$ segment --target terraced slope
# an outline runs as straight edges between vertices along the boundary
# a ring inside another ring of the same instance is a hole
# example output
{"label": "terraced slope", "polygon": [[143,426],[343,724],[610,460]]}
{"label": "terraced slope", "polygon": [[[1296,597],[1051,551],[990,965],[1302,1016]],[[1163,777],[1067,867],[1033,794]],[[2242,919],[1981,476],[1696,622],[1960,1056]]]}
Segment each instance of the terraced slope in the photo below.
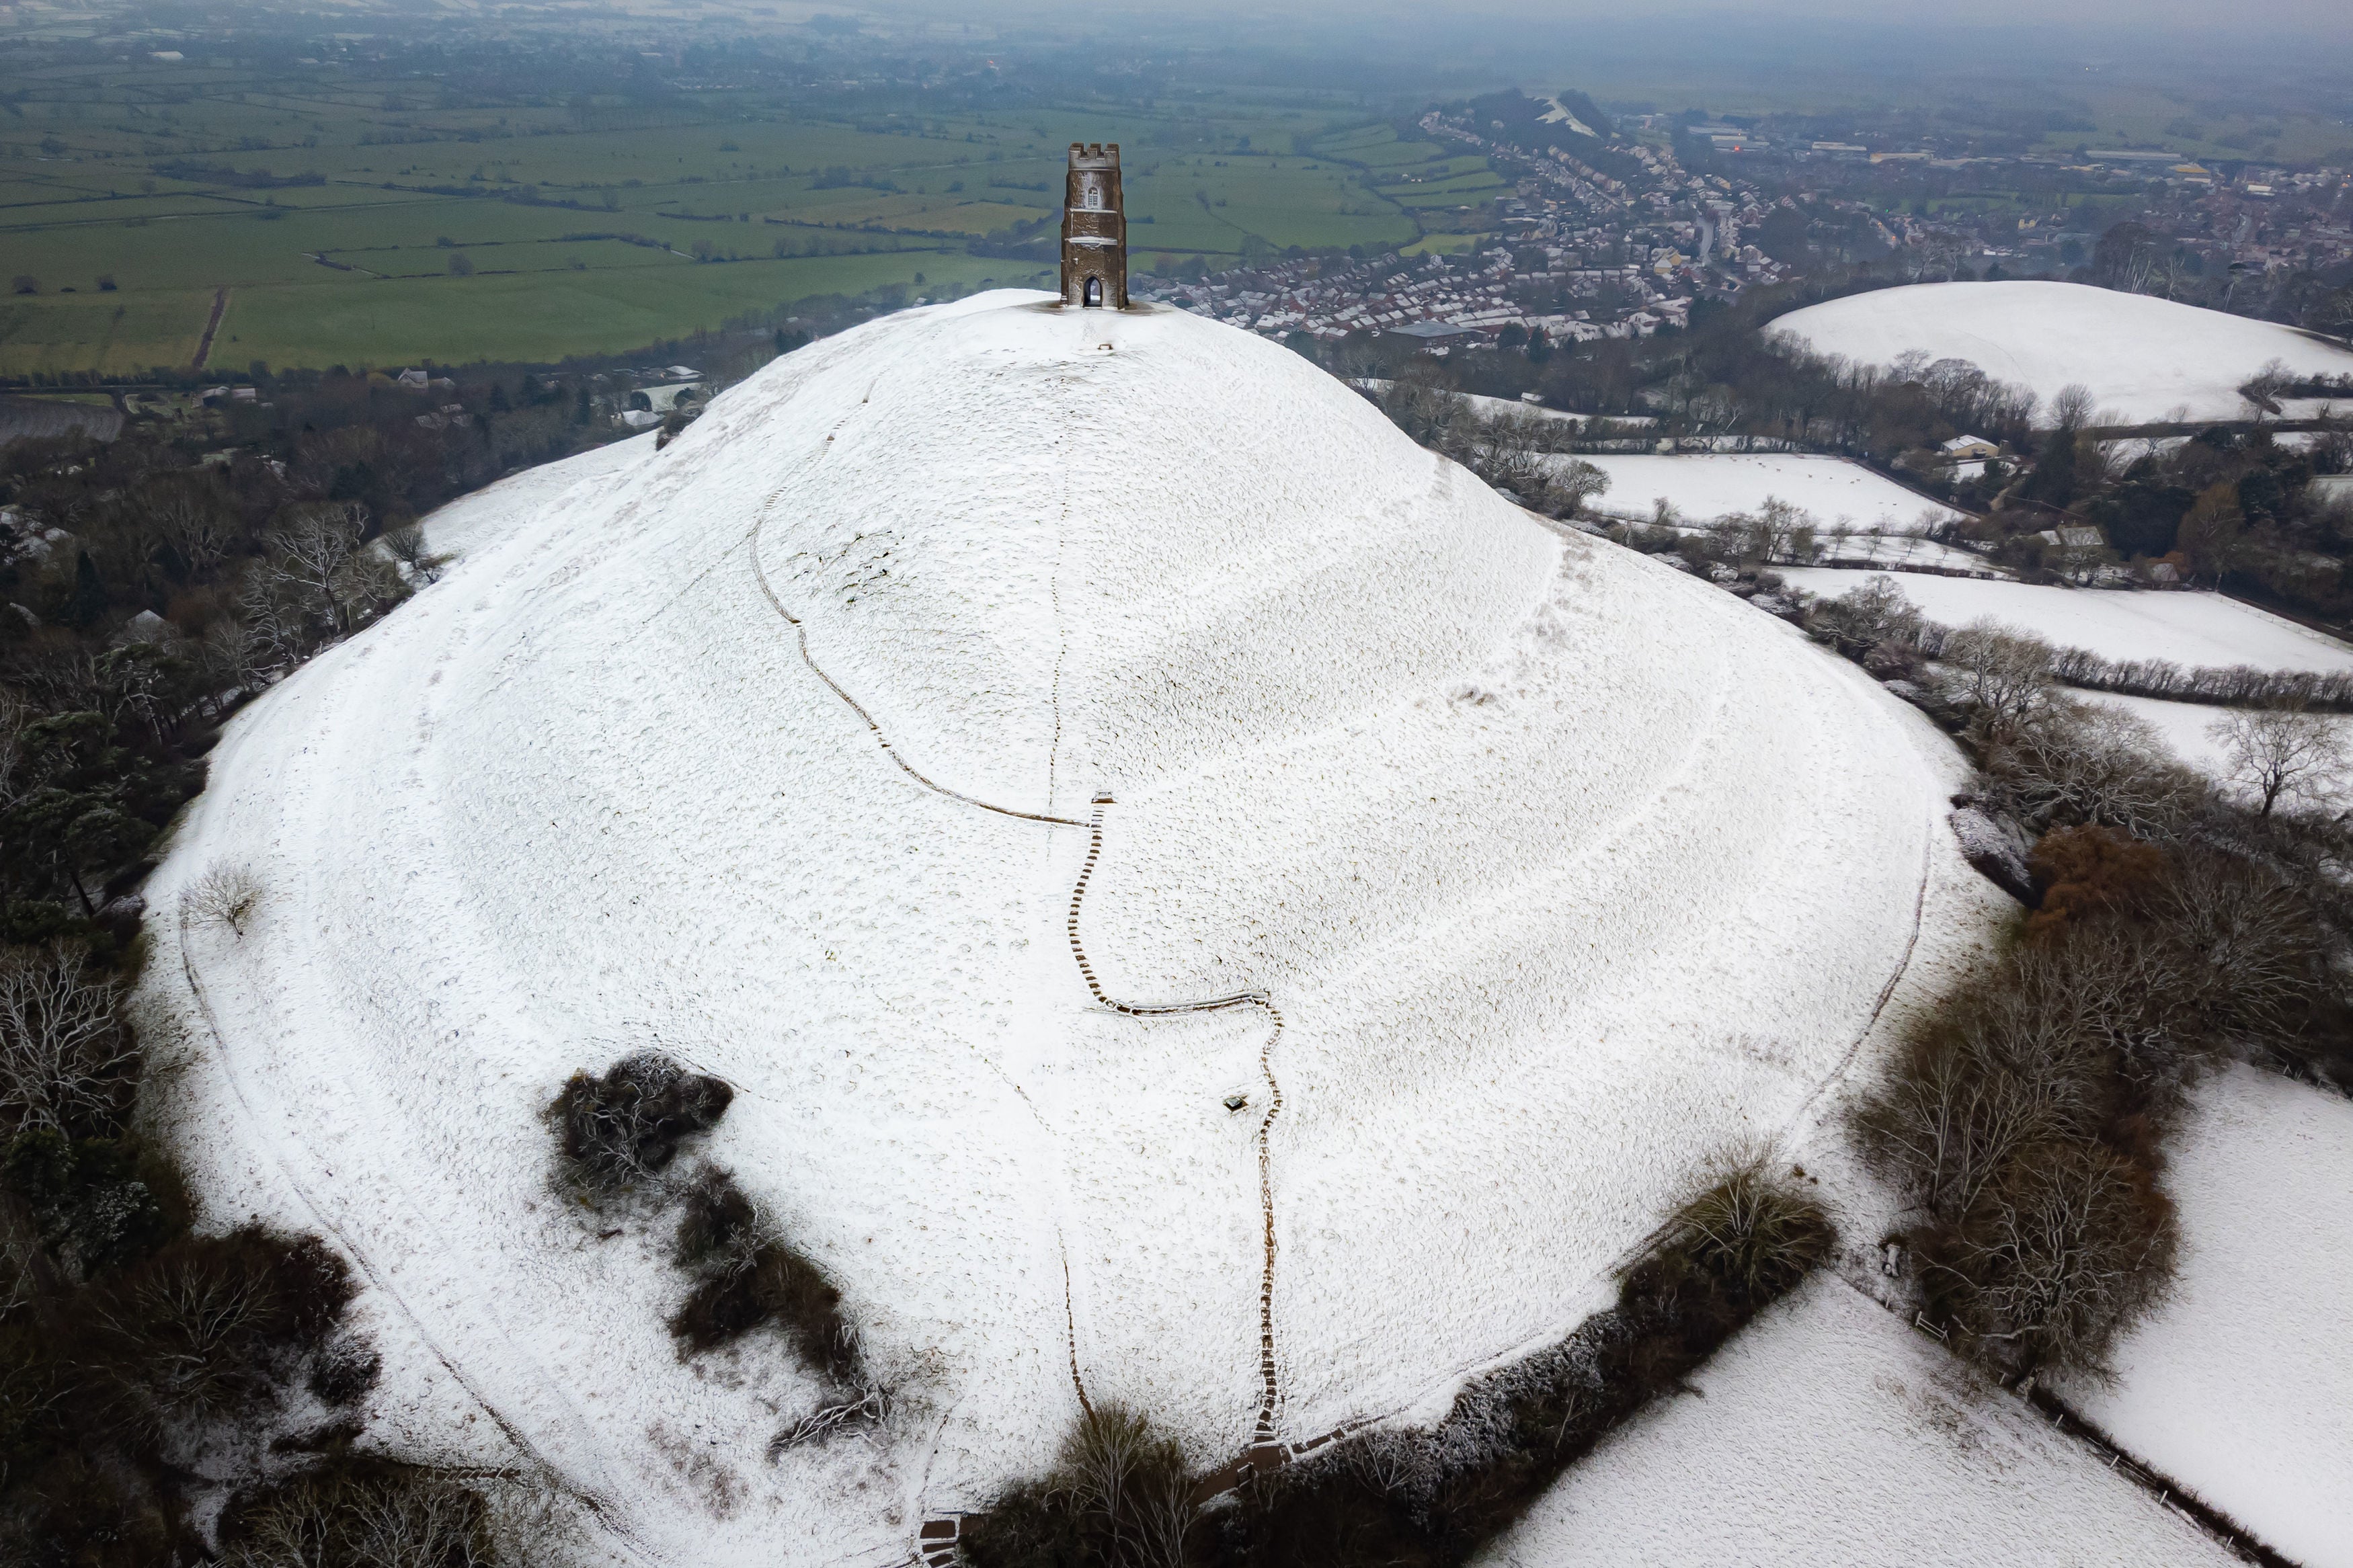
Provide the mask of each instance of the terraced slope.
{"label": "terraced slope", "polygon": [[[248,934],[159,929],[150,998],[188,1019],[215,1208],[327,1226],[363,1260],[391,1360],[375,1417],[396,1439],[541,1466],[588,1498],[626,1554],[692,1563],[881,1561],[1045,1458],[1082,1395],[1149,1406],[1207,1462],[1443,1398],[1452,1378],[1574,1321],[1710,1148],[1785,1130],[1800,1142],[1890,998],[1937,981],[1988,907],[1941,826],[1954,764],[1917,717],[1781,624],[1639,556],[1555,533],[1398,435],[1349,391],[1277,346],[1178,313],[1072,314],[1005,293],[888,318],[789,357],[726,395],[681,439],[469,503],[466,560],[396,616],[290,679],[236,721],[153,897],[218,861],[249,864],[270,889]],[[726,1077],[739,1095],[709,1147],[838,1279],[898,1411],[878,1433],[768,1456],[820,1392],[773,1346],[681,1364],[660,1322],[681,1291],[658,1226],[580,1213],[554,1194],[541,1110],[565,1072],[650,1044]]]}

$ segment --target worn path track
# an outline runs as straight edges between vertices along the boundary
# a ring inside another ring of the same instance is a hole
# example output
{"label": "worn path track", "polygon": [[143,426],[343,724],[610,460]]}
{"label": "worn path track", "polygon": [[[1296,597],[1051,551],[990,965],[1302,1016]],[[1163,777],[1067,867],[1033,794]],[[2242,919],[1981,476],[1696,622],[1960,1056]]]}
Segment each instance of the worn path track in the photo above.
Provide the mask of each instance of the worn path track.
{"label": "worn path track", "polygon": [[[1091,817],[1084,822],[1043,812],[1027,812],[990,803],[940,784],[915,767],[892,744],[871,713],[813,658],[806,624],[787,607],[768,577],[759,553],[766,521],[794,484],[789,477],[767,494],[744,542],[755,582],[771,608],[795,631],[798,654],[809,671],[862,721],[878,745],[907,776],[930,792],[997,816],[1054,826],[1085,826],[1090,832],[1089,851],[1071,894],[1067,928],[1072,954],[1090,993],[1100,1005],[1129,1017],[1159,1017],[1251,1008],[1261,1009],[1273,1026],[1258,1058],[1270,1098],[1255,1135],[1261,1214],[1261,1274],[1259,1296],[1261,1398],[1253,1426],[1252,1451],[1262,1455],[1279,1451],[1276,1421],[1280,1402],[1280,1375],[1273,1336],[1272,1300],[1277,1242],[1271,1184],[1271,1130],[1282,1107],[1282,1088],[1272,1070],[1272,1051],[1283,1034],[1284,1018],[1269,993],[1254,991],[1181,1002],[1139,1003],[1118,1000],[1104,991],[1081,941],[1079,921],[1084,895],[1103,850],[1104,809],[1114,803],[1107,792],[1096,795]],[[953,1550],[958,1522],[952,1517],[926,1520],[918,1534],[917,1557],[944,1562]],[[1079,1365],[1067,1251],[1063,1256],[1066,1331],[1071,1380],[1082,1410],[1093,1411]],[[803,469],[819,461],[856,410],[838,420]],[[1059,658],[1057,661],[1057,737],[1059,741]]]}
{"label": "worn path track", "polygon": [[583,1507],[625,1552],[643,1563],[659,1563],[667,1559],[635,1532],[603,1492],[574,1478],[499,1409],[499,1405],[443,1348],[435,1333],[397,1287],[311,1192],[249,1093],[229,1049],[208,991],[199,975],[189,943],[189,920],[184,905],[174,923],[183,975],[215,1045],[226,1080],[248,1122],[260,1134],[274,1165],[320,1230],[330,1236],[366,1279],[408,1323],[417,1341],[520,1454],[554,1488]]}
{"label": "worn path track", "polygon": [[1274,1352],[1272,1299],[1276,1250],[1275,1220],[1271,1187],[1270,1131],[1282,1106],[1282,1089],[1271,1068],[1271,1054],[1284,1029],[1283,1016],[1268,993],[1254,990],[1187,1002],[1145,1004],[1120,1001],[1105,993],[1081,941],[1080,918],[1084,894],[1102,851],[1105,809],[1114,802],[1107,793],[1096,796],[1090,826],[1090,849],[1071,896],[1067,930],[1072,953],[1092,995],[1100,1004],[1126,1016],[1146,1017],[1209,1013],[1241,1007],[1262,1008],[1273,1026],[1260,1053],[1260,1068],[1269,1089],[1269,1102],[1256,1133],[1262,1219],[1262,1262],[1260,1302],[1261,1400],[1254,1429],[1253,1447],[1264,1447],[1276,1442],[1274,1423],[1279,1396],[1279,1374]]}

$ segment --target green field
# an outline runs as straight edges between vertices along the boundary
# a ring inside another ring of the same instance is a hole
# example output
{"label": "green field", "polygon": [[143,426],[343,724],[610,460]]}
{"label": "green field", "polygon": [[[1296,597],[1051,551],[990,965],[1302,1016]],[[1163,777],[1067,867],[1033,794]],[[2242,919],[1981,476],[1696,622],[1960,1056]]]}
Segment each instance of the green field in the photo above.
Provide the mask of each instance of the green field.
{"label": "green field", "polygon": [[713,102],[698,116],[649,114],[617,102],[466,107],[428,85],[290,68],[281,77],[195,58],[30,70],[7,81],[15,118],[0,122],[0,237],[13,292],[0,298],[0,374],[188,365],[218,289],[230,303],[206,363],[236,370],[259,358],[280,367],[504,358],[539,360],[637,346],[820,295],[903,284],[918,294],[1041,280],[1039,264],[972,253],[1039,233],[1059,202],[1064,150],[1072,140],[1120,142],[1137,266],[1220,265],[1291,247],[1409,247],[1426,233],[1417,211],[1483,202],[1502,186],[1482,161],[1326,102],[1240,91],[1188,94],[1182,107],[876,118],[858,125],[800,118],[776,103]]}

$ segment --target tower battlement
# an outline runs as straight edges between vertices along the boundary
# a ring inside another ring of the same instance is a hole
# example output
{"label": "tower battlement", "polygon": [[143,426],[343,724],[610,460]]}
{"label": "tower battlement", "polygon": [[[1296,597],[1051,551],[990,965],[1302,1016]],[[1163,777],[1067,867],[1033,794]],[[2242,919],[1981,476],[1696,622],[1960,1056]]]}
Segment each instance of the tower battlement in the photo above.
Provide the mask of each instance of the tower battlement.
{"label": "tower battlement", "polygon": [[1072,143],[1070,148],[1061,235],[1060,295],[1066,306],[1124,308],[1128,307],[1126,240],[1118,143]]}

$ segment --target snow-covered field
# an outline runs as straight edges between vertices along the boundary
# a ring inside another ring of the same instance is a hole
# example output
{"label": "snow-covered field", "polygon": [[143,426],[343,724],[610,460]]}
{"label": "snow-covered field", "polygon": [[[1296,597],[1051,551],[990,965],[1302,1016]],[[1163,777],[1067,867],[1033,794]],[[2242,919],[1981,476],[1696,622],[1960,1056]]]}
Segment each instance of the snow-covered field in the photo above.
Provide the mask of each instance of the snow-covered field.
{"label": "snow-covered field", "polygon": [[1556,459],[1589,461],[1610,476],[1610,488],[1594,501],[1592,510],[1616,517],[1648,520],[1654,498],[1665,498],[1691,521],[1704,522],[1730,512],[1757,510],[1769,498],[1779,498],[1810,513],[1823,531],[1843,523],[1854,529],[1890,532],[1924,532],[1936,522],[1959,519],[1963,514],[1916,494],[1860,465],[1834,457],[1785,454],[1599,455]]}
{"label": "snow-covered field", "polygon": [[2181,407],[2192,420],[2248,417],[2236,388],[2275,357],[2297,374],[2337,375],[2353,372],[2353,352],[2283,326],[2144,296],[2057,281],[2012,280],[1924,284],[1865,292],[1799,310],[1772,321],[1767,331],[1803,339],[1820,352],[1886,366],[1908,351],[1968,360],[1994,378],[2026,386],[2048,403],[2063,387],[2078,382],[2091,388],[2096,407],[2130,422],[2161,421]]}
{"label": "snow-covered field", "polygon": [[2306,1568],[2343,1568],[2353,1563],[2353,1370],[2343,1322],[2353,1273],[2353,1102],[2242,1065],[2199,1088],[2172,1152],[2165,1184],[2179,1205],[2183,1242],[2176,1293],[2120,1347],[2116,1382],[2063,1392],[2121,1441]]}
{"label": "snow-covered field", "polygon": [[1947,1352],[1839,1279],[1822,1275],[1761,1316],[1690,1379],[1694,1395],[1662,1401],[1602,1443],[1481,1559],[1483,1568],[1651,1568],[1673,1563],[1751,1568],[1975,1568],[1993,1564],[2078,1568],[2232,1563],[2236,1557],[2114,1472],[2088,1447],[2052,1430],[2022,1402],[1989,1385]]}
{"label": "snow-covered field", "polygon": [[[1044,1460],[1084,1388],[1148,1406],[1207,1463],[1249,1442],[1263,1399],[1286,1438],[1429,1399],[1470,1367],[1562,1331],[1609,1294],[1608,1273],[1712,1148],[1811,1123],[1889,994],[1940,986],[2000,898],[1961,864],[1943,819],[1958,763],[1926,721],[1788,626],[1633,552],[1546,530],[1286,350],[1177,311],[1068,314],[1023,293],[894,314],[789,356],[726,395],[666,451],[608,447],[439,519],[465,558],[406,607],[298,673],[237,717],[149,896],[160,911],[206,866],[248,865],[269,891],[247,934],[158,918],[146,999],[185,1029],[196,1173],[210,1215],[323,1227],[361,1263],[389,1364],[373,1414],[418,1450],[526,1458],[593,1500],[618,1551],[681,1563],[887,1562],[934,1512],[975,1505]],[[772,1341],[684,1365],[660,1325],[681,1292],[657,1222],[587,1213],[557,1196],[543,1108],[568,1072],[654,1044],[733,1082],[738,1098],[708,1147],[834,1277],[899,1407],[875,1439],[765,1454],[818,1391]],[[1144,1019],[1097,1004],[1065,933],[1089,837],[1084,824],[1101,791],[1113,798],[1079,929],[1109,994],[1154,1001],[1262,990],[1282,1011],[1276,1038],[1259,1007]],[[805,623],[809,658],[871,713],[881,738],[805,662],[780,605]],[[1278,1249],[1262,1304],[1262,1170]]]}
{"label": "snow-covered field", "polygon": [[[1911,574],[1895,578],[1904,593],[1932,619],[1956,626],[1984,616],[2032,632],[2060,646],[2085,648],[2114,660],[2165,658],[2184,666],[2251,665],[2260,668],[2327,671],[2353,668],[2353,646],[2247,605],[2211,593],[2073,589]],[[1869,580],[1866,571],[1811,568],[1785,571],[1788,581],[1825,597],[1843,593]]]}
{"label": "snow-covered field", "polygon": [[[2231,714],[2232,710],[2200,704],[2115,694],[2077,693],[2088,700],[2127,710],[2148,722],[2168,749],[2182,763],[2234,789],[2245,788],[2230,778],[2224,745],[2211,734],[2212,726]],[[2353,715],[2327,715],[2325,719],[2347,755],[2353,756]],[[2353,778],[2337,783],[2319,803],[2338,811],[2353,808]]]}
{"label": "snow-covered field", "polygon": [[1957,546],[1942,544],[1915,534],[1894,533],[1886,534],[1857,534],[1842,538],[1825,538],[1820,546],[1831,560],[1868,562],[1885,568],[1938,568],[1981,574],[2003,574],[2004,568],[1980,555]]}

